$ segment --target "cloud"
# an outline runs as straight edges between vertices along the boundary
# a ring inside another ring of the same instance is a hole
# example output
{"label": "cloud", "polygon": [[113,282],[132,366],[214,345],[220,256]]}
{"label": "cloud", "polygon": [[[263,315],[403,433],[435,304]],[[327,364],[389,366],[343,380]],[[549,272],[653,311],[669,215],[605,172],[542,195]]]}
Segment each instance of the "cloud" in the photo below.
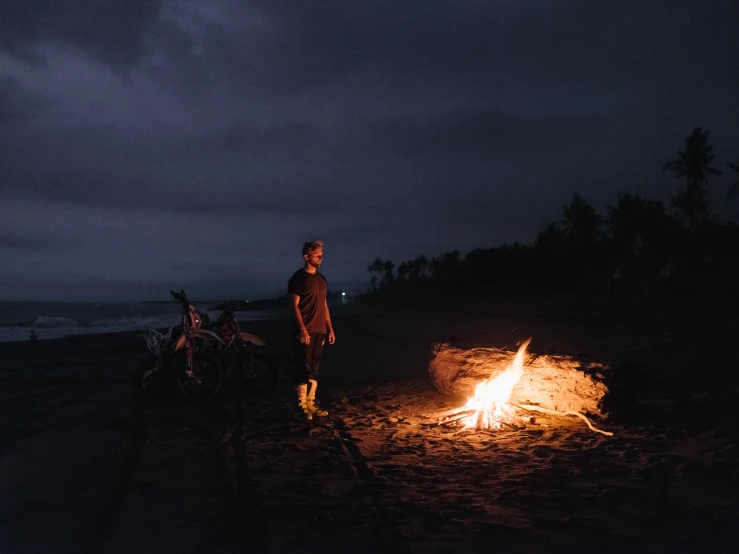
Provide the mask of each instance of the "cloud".
{"label": "cloud", "polygon": [[17,79],[9,76],[0,77],[0,130],[19,123],[25,122],[39,114],[45,105],[44,101],[24,92]]}
{"label": "cloud", "polygon": [[36,252],[50,249],[59,245],[60,242],[48,237],[40,237],[36,238],[19,236],[0,236],[0,250],[14,250],[30,252]]}
{"label": "cloud", "polygon": [[336,211],[316,217],[310,213],[283,219],[280,225],[274,225],[273,216],[253,214],[224,217],[220,214],[182,214],[154,208],[130,210],[123,206],[91,207],[81,210],[76,202],[19,200],[0,203],[0,245],[4,262],[0,274],[6,296],[28,296],[27,284],[46,278],[67,290],[76,289],[80,294],[88,290],[98,290],[102,283],[111,283],[121,294],[133,290],[155,290],[175,283],[186,283],[200,291],[219,290],[262,292],[266,294],[281,293],[286,279],[301,264],[300,247],[307,238],[324,237],[330,248],[329,270],[345,264],[360,264],[359,275],[364,273],[363,259],[367,254],[355,246],[363,240],[372,245],[385,240],[393,228],[356,222],[356,215]]}
{"label": "cloud", "polygon": [[602,132],[609,122],[604,114],[568,116],[554,115],[535,115],[510,113],[495,107],[482,107],[475,109],[457,109],[438,115],[432,120],[415,118],[396,119],[378,124],[379,137],[376,142],[399,154],[411,154],[448,157],[476,155],[495,157],[518,152],[529,152],[543,148],[550,149],[562,143],[561,136],[574,136],[583,141],[590,140],[595,135]]}
{"label": "cloud", "polygon": [[614,200],[616,192],[639,192],[667,200],[675,182],[659,170],[696,124],[710,129],[719,157],[736,149],[739,36],[733,2],[721,1],[695,7],[630,0],[611,6],[579,0],[565,2],[465,0],[442,2],[236,0],[120,3],[14,1],[0,5],[0,200],[6,243],[3,252],[15,262],[0,273],[0,280],[33,282],[43,272],[51,282],[124,285],[177,281],[185,273],[199,283],[268,288],[301,261],[297,249],[304,239],[319,236],[327,241],[327,271],[339,279],[365,279],[365,266],[375,255],[396,260],[531,238],[546,221],[557,218],[562,205],[578,190],[599,207]]}
{"label": "cloud", "polygon": [[117,69],[127,69],[136,65],[144,54],[143,41],[148,29],[156,20],[162,6],[161,0],[141,0],[134,2],[100,2],[93,0],[68,0],[61,2],[54,0],[7,0],[0,5],[0,48],[28,63],[36,65],[46,63],[45,57],[39,48],[42,44],[51,43],[74,48]]}

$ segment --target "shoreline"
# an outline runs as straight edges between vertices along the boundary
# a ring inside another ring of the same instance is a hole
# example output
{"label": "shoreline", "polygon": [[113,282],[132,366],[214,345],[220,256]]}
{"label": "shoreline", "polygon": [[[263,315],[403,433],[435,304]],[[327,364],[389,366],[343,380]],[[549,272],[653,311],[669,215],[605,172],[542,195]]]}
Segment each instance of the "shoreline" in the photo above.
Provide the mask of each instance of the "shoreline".
{"label": "shoreline", "polygon": [[[682,319],[669,326],[666,321],[656,326],[639,323],[643,328],[631,329],[625,322],[590,316],[578,322],[576,315],[562,314],[554,320],[546,312],[529,308],[526,312],[518,312],[514,309],[482,305],[438,308],[427,306],[404,308],[366,305],[347,305],[331,309],[338,341],[347,333],[357,342],[368,340],[383,348],[404,344],[422,345],[428,357],[433,342],[456,338],[466,344],[512,348],[515,343],[532,336],[531,353],[558,354],[589,358],[608,365],[635,364],[651,379],[661,378],[666,374],[674,374],[673,384],[678,388],[719,389],[738,380],[730,369],[739,359],[732,346],[732,340],[739,332],[739,320],[712,322],[696,320],[689,328]],[[75,348],[104,351],[107,345],[119,351],[145,355],[148,351],[142,336],[149,331],[145,329],[72,335],[61,338],[0,342],[0,356],[22,359],[27,354],[62,354],[73,357]],[[240,321],[242,330],[256,334],[267,341],[269,352],[286,361],[290,356],[291,318],[286,317]],[[721,359],[719,364],[706,364],[705,359]],[[159,327],[159,332],[166,332],[170,327]]]}
{"label": "shoreline", "polygon": [[[181,308],[170,301],[166,302],[146,304],[148,311],[139,312],[136,308],[139,304],[126,303],[122,304],[109,303],[106,310],[100,310],[99,305],[94,306],[90,303],[56,303],[60,305],[74,305],[82,307],[75,310],[60,311],[56,308],[36,310],[11,310],[0,324],[0,344],[30,342],[29,333],[33,329],[40,340],[46,341],[83,336],[97,336],[111,334],[133,332],[146,332],[150,329],[168,329],[178,324],[181,318]],[[242,325],[249,325],[256,321],[289,319],[291,316],[285,301],[278,300],[255,301],[237,312],[237,317]],[[208,314],[212,322],[221,312],[221,306],[200,303],[196,305],[202,314]],[[335,303],[328,304],[334,312],[344,313],[351,308],[351,304]],[[37,304],[43,306],[55,303],[42,302]],[[151,306],[162,308],[152,311]]]}

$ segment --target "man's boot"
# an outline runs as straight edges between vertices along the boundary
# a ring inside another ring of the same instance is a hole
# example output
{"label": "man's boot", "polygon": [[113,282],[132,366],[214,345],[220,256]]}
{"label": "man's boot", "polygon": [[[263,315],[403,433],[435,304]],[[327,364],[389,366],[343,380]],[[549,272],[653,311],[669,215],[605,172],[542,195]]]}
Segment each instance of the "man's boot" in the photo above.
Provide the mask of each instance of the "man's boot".
{"label": "man's boot", "polygon": [[307,398],[306,402],[308,411],[313,415],[320,417],[324,417],[328,415],[328,412],[318,407],[316,403],[316,399],[317,381],[312,379],[308,379],[309,385],[307,394]]}
{"label": "man's boot", "polygon": [[312,410],[310,411],[307,400],[307,393],[308,387],[306,383],[301,383],[296,387],[297,393],[298,407],[300,415],[304,417],[308,420],[312,420],[313,416]]}

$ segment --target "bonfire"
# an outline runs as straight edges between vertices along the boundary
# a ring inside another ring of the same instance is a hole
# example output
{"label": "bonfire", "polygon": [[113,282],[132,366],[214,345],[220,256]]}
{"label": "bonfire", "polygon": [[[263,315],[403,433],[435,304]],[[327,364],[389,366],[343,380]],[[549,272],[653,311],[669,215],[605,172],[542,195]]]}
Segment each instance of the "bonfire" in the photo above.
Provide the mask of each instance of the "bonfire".
{"label": "bonfire", "polygon": [[468,429],[482,430],[499,429],[504,425],[516,427],[513,422],[523,419],[517,414],[517,410],[540,412],[560,416],[572,415],[584,420],[591,430],[609,436],[614,433],[601,430],[594,427],[585,415],[579,412],[570,410],[564,411],[553,410],[530,404],[513,404],[509,402],[512,392],[524,374],[525,352],[531,340],[530,338],[522,343],[512,361],[500,373],[493,370],[490,377],[477,384],[473,395],[469,398],[464,406],[444,413],[439,421],[439,425],[460,427]]}

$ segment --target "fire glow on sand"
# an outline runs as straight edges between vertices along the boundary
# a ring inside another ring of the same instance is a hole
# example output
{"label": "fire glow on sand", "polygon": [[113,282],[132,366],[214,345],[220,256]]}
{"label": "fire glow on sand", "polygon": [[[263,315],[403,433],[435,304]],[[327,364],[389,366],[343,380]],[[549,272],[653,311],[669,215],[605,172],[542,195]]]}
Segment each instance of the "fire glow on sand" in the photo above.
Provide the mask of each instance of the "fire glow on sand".
{"label": "fire glow on sand", "polygon": [[448,412],[439,420],[439,425],[450,426],[456,426],[468,429],[482,430],[499,429],[504,425],[515,426],[510,422],[516,419],[516,409],[532,411],[561,416],[571,415],[583,419],[591,430],[609,436],[614,433],[601,430],[593,426],[586,416],[579,412],[571,411],[562,412],[528,404],[513,404],[509,403],[512,391],[523,375],[526,349],[531,341],[530,337],[521,344],[511,363],[507,365],[505,369],[497,374],[493,374],[476,386],[474,393],[463,407]]}

